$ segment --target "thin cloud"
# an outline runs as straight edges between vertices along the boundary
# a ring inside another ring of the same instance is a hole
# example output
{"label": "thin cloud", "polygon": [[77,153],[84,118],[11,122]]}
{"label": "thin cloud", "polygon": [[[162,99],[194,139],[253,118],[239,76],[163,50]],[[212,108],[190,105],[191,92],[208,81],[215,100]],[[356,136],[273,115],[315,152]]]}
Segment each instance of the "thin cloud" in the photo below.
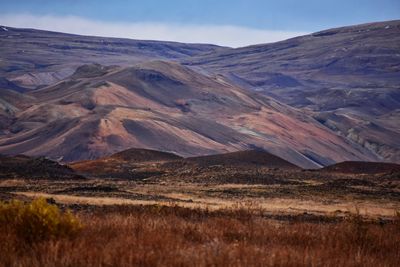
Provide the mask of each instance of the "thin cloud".
{"label": "thin cloud", "polygon": [[0,15],[0,24],[12,27],[32,28],[70,33],[85,35],[112,37],[119,37],[137,39],[173,41],[191,43],[208,43],[226,46],[238,47],[255,44],[275,42],[308,33],[303,32],[281,31],[262,30],[230,25],[191,25],[171,24],[152,22],[121,23],[97,21],[74,16],[56,16],[46,15],[42,16],[23,14]]}

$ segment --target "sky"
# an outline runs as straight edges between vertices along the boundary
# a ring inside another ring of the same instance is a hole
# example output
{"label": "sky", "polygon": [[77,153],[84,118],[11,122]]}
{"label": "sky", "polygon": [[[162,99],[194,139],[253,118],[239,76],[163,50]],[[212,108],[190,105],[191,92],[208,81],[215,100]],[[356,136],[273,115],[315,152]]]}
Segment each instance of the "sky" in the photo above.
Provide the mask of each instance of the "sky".
{"label": "sky", "polygon": [[210,43],[227,46],[236,47],[254,44],[273,42],[329,28],[378,21],[400,19],[400,0],[280,0],[276,1],[262,0],[124,0],[0,0],[0,25],[15,27],[33,28],[88,35],[174,41],[196,43]]}

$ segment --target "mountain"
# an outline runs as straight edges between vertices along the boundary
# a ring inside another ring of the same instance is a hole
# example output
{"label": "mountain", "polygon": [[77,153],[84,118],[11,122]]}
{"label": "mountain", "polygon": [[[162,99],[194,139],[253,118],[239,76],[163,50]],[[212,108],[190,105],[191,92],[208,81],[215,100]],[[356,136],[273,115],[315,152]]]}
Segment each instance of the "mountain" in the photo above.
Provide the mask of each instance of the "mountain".
{"label": "mountain", "polygon": [[300,108],[323,124],[342,136],[361,145],[385,161],[400,162],[400,86],[400,20],[365,24],[327,30],[275,43],[250,46],[236,49],[226,49],[184,59],[184,64],[211,74],[221,74],[240,86],[265,94],[296,108]]}
{"label": "mountain", "polygon": [[263,150],[304,168],[315,168],[343,161],[400,161],[399,89],[400,47],[399,37],[400,20],[332,29],[275,43],[234,49],[208,45],[81,36],[30,29],[18,29],[5,26],[0,28],[0,153],[15,155],[21,153],[33,156],[47,156],[54,160],[66,162],[100,158],[130,148],[161,150],[185,157],[201,156],[247,150]]}
{"label": "mountain", "polygon": [[13,122],[17,113],[30,105],[32,98],[24,94],[19,93],[13,90],[2,89],[0,88],[0,135],[6,133],[9,128]]}
{"label": "mountain", "polygon": [[150,61],[127,67],[123,66],[105,66],[97,64],[84,65],[80,67],[70,76],[53,85],[31,91],[23,94],[31,98],[30,106],[18,112],[10,126],[0,138],[0,153],[11,154],[43,155],[66,162],[98,158],[133,147],[151,149],[175,153],[181,156],[196,156],[252,149],[263,149],[292,163],[305,168],[313,168],[345,160],[377,160],[373,154],[339,136],[304,113],[274,100],[231,84],[222,76],[208,76],[174,62],[158,61]]}
{"label": "mountain", "polygon": [[[84,36],[31,29],[23,29],[0,26],[0,89],[12,89],[8,87],[16,87],[19,91],[23,88],[34,89],[38,87],[52,84],[71,75],[79,65],[96,63],[107,65],[132,65],[137,63],[155,59],[168,60],[176,60],[221,49],[216,45],[198,44],[187,44],[172,42],[166,42],[99,37]],[[6,83],[10,85],[6,88],[2,85]]]}

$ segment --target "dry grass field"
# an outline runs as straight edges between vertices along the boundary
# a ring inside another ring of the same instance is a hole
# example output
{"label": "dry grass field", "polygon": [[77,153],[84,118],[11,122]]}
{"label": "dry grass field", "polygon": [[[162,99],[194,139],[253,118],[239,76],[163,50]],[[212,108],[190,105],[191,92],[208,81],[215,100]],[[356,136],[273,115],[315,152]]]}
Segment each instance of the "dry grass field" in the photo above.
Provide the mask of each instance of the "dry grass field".
{"label": "dry grass field", "polygon": [[343,219],[333,218],[310,222],[301,217],[294,217],[289,221],[275,220],[264,217],[261,209],[243,206],[238,208],[214,211],[155,205],[148,206],[113,206],[85,208],[76,213],[83,227],[78,233],[70,236],[48,239],[28,244],[12,231],[5,231],[3,226],[0,232],[0,266],[10,267],[39,266],[83,266],[87,267],[96,266],[400,266],[400,225],[398,219],[386,222],[366,221],[359,216],[349,216]]}
{"label": "dry grass field", "polygon": [[75,205],[152,205],[157,204],[161,205],[214,210],[224,209],[246,204],[262,208],[267,215],[295,215],[304,213],[321,216],[329,216],[333,215],[343,217],[357,212],[365,218],[380,219],[390,219],[400,208],[400,179],[398,174],[359,175],[347,174],[338,174],[309,171],[289,171],[264,169],[217,167],[210,167],[200,169],[192,168],[188,171],[184,170],[140,179],[118,178],[92,178],[71,180],[10,179],[0,180],[0,197],[5,200],[10,199],[29,199],[38,197],[53,198],[58,204]]}

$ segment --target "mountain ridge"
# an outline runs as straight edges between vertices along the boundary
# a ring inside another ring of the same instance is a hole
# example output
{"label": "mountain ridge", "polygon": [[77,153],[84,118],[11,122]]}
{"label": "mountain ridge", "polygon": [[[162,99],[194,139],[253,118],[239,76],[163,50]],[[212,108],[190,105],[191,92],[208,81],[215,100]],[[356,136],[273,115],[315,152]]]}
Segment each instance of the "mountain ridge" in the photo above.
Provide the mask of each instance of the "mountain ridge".
{"label": "mountain ridge", "polygon": [[[131,147],[153,149],[172,152],[185,156],[203,155],[244,150],[252,146],[259,147],[301,166],[311,168],[331,163],[343,159],[375,159],[374,155],[369,155],[364,151],[354,147],[344,139],[338,137],[313,119],[297,110],[264,96],[253,93],[231,84],[222,77],[209,77],[174,62],[152,61],[129,67],[103,67],[96,65],[82,67],[72,76],[53,85],[26,93],[34,99],[32,106],[18,113],[11,127],[14,131],[4,135],[0,140],[0,152],[10,154],[47,155],[54,159],[69,161],[96,158]],[[309,135],[314,135],[316,139],[308,139]],[[292,132],[291,128],[297,128],[297,133]]]}
{"label": "mountain ridge", "polygon": [[0,46],[4,49],[0,52],[0,56],[3,60],[0,64],[0,75],[4,77],[10,82],[29,90],[53,84],[69,76],[81,65],[96,63],[104,65],[132,65],[140,62],[157,59],[173,60],[223,48],[217,45],[205,44],[189,44],[174,42],[143,40],[137,40],[125,38],[117,38],[79,35],[32,29],[25,29],[2,26],[0,30]]}
{"label": "mountain ridge", "polygon": [[359,144],[374,153],[383,160],[396,162],[400,161],[400,142],[400,127],[393,124],[394,116],[399,120],[398,113],[400,109],[400,93],[399,89],[400,79],[400,20],[387,21],[335,28],[270,44],[263,44],[234,49],[220,51],[183,60],[182,64],[226,76],[232,82],[248,89],[263,93],[291,106],[299,108],[340,135]]}

